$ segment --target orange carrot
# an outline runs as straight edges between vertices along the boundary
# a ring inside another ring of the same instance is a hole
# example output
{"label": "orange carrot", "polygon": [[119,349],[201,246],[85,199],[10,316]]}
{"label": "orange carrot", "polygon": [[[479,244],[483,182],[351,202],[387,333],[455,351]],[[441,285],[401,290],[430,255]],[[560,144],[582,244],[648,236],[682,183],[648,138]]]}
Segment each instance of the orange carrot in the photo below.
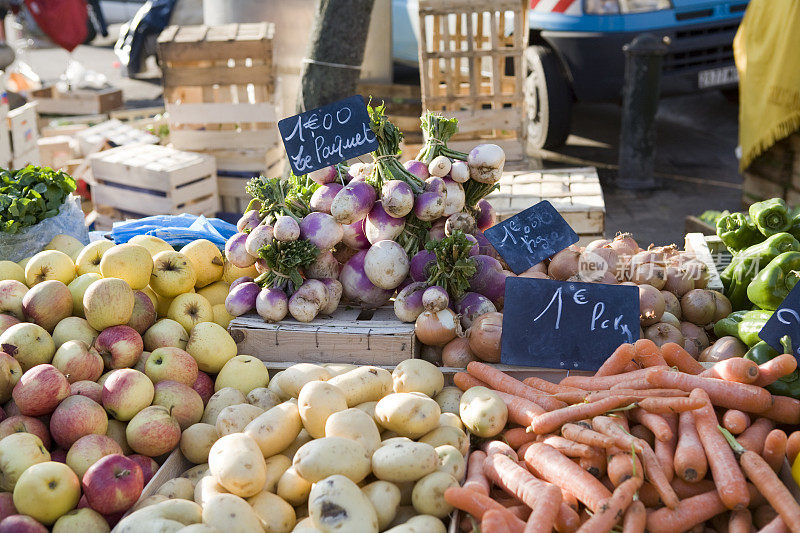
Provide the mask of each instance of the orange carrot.
{"label": "orange carrot", "polygon": [[648,339],[639,339],[634,344],[634,349],[635,353],[633,361],[643,368],[658,366],[667,366],[667,364],[661,353],[661,351],[657,345],[652,341]]}
{"label": "orange carrot", "polygon": [[793,354],[782,354],[758,366],[758,377],[753,384],[759,386],[765,387],[773,383],[779,379],[792,373],[797,367],[797,361]]}
{"label": "orange carrot", "polygon": [[677,444],[678,436],[678,426],[677,415],[672,414],[668,415],[662,415],[668,425],[672,436],[668,441],[656,440],[654,446],[654,453],[668,481],[672,480],[674,473],[674,456]]}
{"label": "orange carrot", "polygon": [[640,424],[636,424],[631,427],[630,434],[648,443],[652,448],[657,440],[656,439],[651,430],[644,426]]}
{"label": "orange carrot", "polygon": [[[554,527],[557,527],[557,517],[563,505],[561,492],[558,487],[549,484],[541,490],[539,496],[533,506],[525,528],[524,533],[551,533]],[[578,515],[572,511],[577,522]]]}
{"label": "orange carrot", "polygon": [[657,440],[667,441],[671,439],[673,435],[668,424],[663,416],[646,411],[640,408],[637,408],[630,411],[631,418],[651,430]]}
{"label": "orange carrot", "polygon": [[485,452],[487,456],[491,456],[495,454],[501,454],[506,456],[515,461],[515,462],[519,460],[517,453],[512,447],[502,441],[494,440],[488,440],[483,443],[481,450]]}
{"label": "orange carrot", "polygon": [[800,431],[793,431],[788,437],[786,447],[786,454],[790,464],[793,465],[797,456],[800,455]]}
{"label": "orange carrot", "polygon": [[630,381],[637,378],[646,376],[652,370],[648,369],[640,369],[635,371],[622,374],[598,377],[596,376],[570,376],[562,380],[562,384],[578,387],[587,391],[606,390],[610,389],[614,386]]}
{"label": "orange carrot", "polygon": [[638,403],[639,407],[651,413],[662,414],[678,413],[699,408],[702,403],[687,397],[665,397],[661,398],[655,397],[643,398]]}
{"label": "orange carrot", "polygon": [[631,453],[630,448],[627,451],[615,446],[607,450],[607,474],[612,484],[616,487],[628,479],[635,477],[642,479],[644,478],[644,469],[638,456]]}
{"label": "orange carrot", "polygon": [[644,533],[645,531],[647,516],[645,506],[642,502],[637,500],[632,503],[625,513],[622,528],[622,533]]}
{"label": "orange carrot", "polygon": [[[517,449],[517,453],[518,457],[524,457],[524,455],[527,449],[533,444],[534,444],[534,441],[529,441],[531,442],[527,442],[522,445]],[[535,434],[530,434],[533,435]]]}
{"label": "orange carrot", "polygon": [[507,523],[506,518],[502,512],[498,510],[489,510],[483,514],[483,516],[480,522],[481,532],[492,533],[512,533]]}
{"label": "orange carrot", "polygon": [[630,398],[626,397],[611,397],[592,403],[578,404],[565,407],[557,410],[544,413],[535,417],[530,424],[531,429],[537,434],[550,433],[560,428],[563,424],[597,416],[631,403]]}
{"label": "orange carrot", "polygon": [[590,519],[583,523],[578,532],[583,533],[608,533],[623,517],[626,509],[630,506],[637,491],[642,484],[642,480],[637,478],[632,478],[620,484],[615,490],[610,498],[604,501],[600,508]]}
{"label": "orange carrot", "polygon": [[524,384],[549,394],[554,394],[568,392],[581,392],[585,393],[586,391],[573,387],[566,386],[555,383],[536,377],[530,377],[523,380]]}
{"label": "orange carrot", "polygon": [[632,361],[635,354],[634,345],[625,343],[621,345],[608,357],[595,374],[596,377],[608,376],[622,373],[626,365]]}
{"label": "orange carrot", "polygon": [[674,470],[679,478],[690,483],[698,481],[705,477],[707,470],[707,459],[695,426],[693,411],[680,413],[678,424],[678,439],[674,456]]}
{"label": "orange carrot", "polygon": [[467,463],[467,473],[463,488],[486,495],[488,495],[490,490],[489,482],[483,473],[483,464],[487,456],[484,451],[476,450],[470,453]]}
{"label": "orange carrot", "polygon": [[750,502],[749,494],[742,470],[725,438],[718,430],[718,423],[716,415],[705,391],[698,389],[692,392],[691,397],[697,397],[707,401],[706,405],[699,409],[693,411],[698,434],[706,455],[720,498],[729,510],[738,510],[746,508]]}
{"label": "orange carrot", "polygon": [[[585,393],[585,401],[592,402],[610,396],[626,395],[635,398],[638,402],[647,398],[661,398],[688,397],[689,393],[675,389],[628,389],[618,388],[615,386],[610,389]],[[556,395],[559,399],[563,399],[560,395]]]}
{"label": "orange carrot", "polygon": [[575,390],[577,391],[560,392],[553,395],[554,398],[565,403],[570,404],[581,403],[587,400],[589,392],[585,391]]}
{"label": "orange carrot", "polygon": [[781,424],[796,425],[800,425],[800,400],[784,396],[772,396],[772,403],[771,407],[763,411],[752,411]]}
{"label": "orange carrot", "polygon": [[450,487],[444,491],[445,501],[454,507],[470,514],[480,521],[486,513],[491,510],[496,510],[503,516],[506,523],[512,526],[509,530],[512,533],[523,533],[525,524],[524,522],[505,509],[502,505],[494,501],[488,496],[460,487]]}
{"label": "orange carrot", "polygon": [[491,388],[488,384],[482,381],[467,373],[463,372],[456,372],[453,377],[454,384],[460,389],[464,391],[476,386],[481,386]]}
{"label": "orange carrot", "polygon": [[661,353],[667,364],[672,367],[676,367],[681,372],[696,375],[705,371],[705,367],[701,364],[693,357],[681,346],[676,343],[666,343],[661,348]]}
{"label": "orange carrot", "polygon": [[698,481],[690,483],[676,477],[671,483],[672,486],[679,498],[683,499],[699,495],[707,492],[716,490],[716,486],[711,478],[698,479]]}
{"label": "orange carrot", "polygon": [[580,425],[571,423],[566,423],[561,428],[561,433],[565,438],[590,446],[602,448],[608,448],[614,445],[613,440],[607,436]]}
{"label": "orange carrot", "polygon": [[615,445],[622,450],[627,451],[632,449],[637,453],[641,453],[646,444],[644,441],[633,436],[627,431],[621,423],[621,419],[617,417],[613,417],[598,415],[592,419],[592,426],[594,430],[607,436],[613,439]]}
{"label": "orange carrot", "polygon": [[724,414],[722,418],[722,426],[735,435],[738,435],[745,431],[750,425],[750,417],[745,413],[741,411],[733,409],[729,409]]}
{"label": "orange carrot", "polygon": [[557,409],[565,406],[564,402],[557,400],[551,396],[543,394],[512,377],[484,363],[474,361],[467,364],[467,370],[469,374],[486,383],[493,389],[517,396],[526,399],[535,403],[546,409]]}
{"label": "orange carrot", "polygon": [[525,453],[524,459],[529,468],[539,477],[568,491],[591,510],[596,511],[599,507],[601,501],[611,496],[610,492],[596,479],[562,454],[547,444],[539,443],[534,443]]}
{"label": "orange carrot", "polygon": [[[492,482],[530,507],[534,508],[539,499],[548,487],[554,487],[554,485],[538,479],[531,474],[527,470],[505,456],[497,455],[486,458],[483,468],[483,472]],[[559,531],[574,531],[578,526],[578,514],[566,504],[562,502],[561,490],[557,488],[559,505],[557,511],[556,525]]]}
{"label": "orange carrot", "polygon": [[[652,390],[653,386],[647,381],[647,375],[652,371],[660,368],[658,367],[652,367],[644,370],[647,372],[640,374],[635,374],[636,377],[631,377],[611,387],[609,390],[618,390],[622,389],[639,390]],[[629,375],[634,373],[632,371],[626,374]]]}
{"label": "orange carrot", "polygon": [[591,458],[595,456],[595,450],[589,446],[579,443],[573,441],[557,435],[552,435],[541,441],[556,449],[560,452],[568,457],[585,458]]}
{"label": "orange carrot", "polygon": [[607,466],[605,450],[598,448],[591,448],[593,452],[593,455],[589,457],[584,457],[579,459],[579,463],[580,467],[590,473],[596,478],[601,479],[607,473]]}
{"label": "orange carrot", "polygon": [[789,533],[790,529],[789,528],[780,516],[776,516],[772,521],[759,530],[759,533]]}
{"label": "orange carrot", "polygon": [[659,368],[653,368],[646,377],[647,381],[656,387],[669,388],[676,388],[690,392],[696,389],[703,389],[710,398],[713,405],[728,408],[738,409],[750,412],[762,412],[770,408],[772,404],[772,397],[765,389],[751,385],[727,381],[722,379],[706,378],[683,373],[663,370]]}
{"label": "orange carrot", "polygon": [[779,429],[775,429],[768,434],[764,442],[764,448],[762,454],[763,459],[767,462],[774,472],[779,472],[786,458],[786,447],[788,438],[785,432]]}
{"label": "orange carrot", "polygon": [[522,427],[523,428],[514,428],[506,430],[502,433],[503,438],[508,445],[514,449],[518,449],[522,445],[528,442],[532,442],[535,438],[535,434],[527,432],[526,428]]}
{"label": "orange carrot", "polygon": [[737,438],[737,442],[746,449],[753,451],[759,454],[763,452],[764,443],[769,432],[774,429],[774,425],[772,421],[766,418],[758,418],[741,434]]}
{"label": "orange carrot", "polygon": [[758,366],[754,361],[738,357],[735,357],[720,361],[710,368],[699,374],[699,377],[721,379],[740,383],[751,384],[759,377],[759,370]]}
{"label": "orange carrot", "polygon": [[620,373],[626,373],[638,370],[641,368],[638,364],[633,361],[631,361],[624,367],[622,372]]}
{"label": "orange carrot", "polygon": [[647,531],[654,533],[672,533],[689,530],[696,525],[700,524],[727,510],[716,490],[701,494],[681,500],[675,510],[664,507],[649,513],[647,517]]}
{"label": "orange carrot", "polygon": [[752,519],[750,511],[746,509],[736,511],[731,511],[728,526],[728,533],[751,533]]}
{"label": "orange carrot", "polygon": [[518,505],[507,506],[506,509],[518,518],[524,521],[528,519],[531,509],[527,505],[517,504]]}

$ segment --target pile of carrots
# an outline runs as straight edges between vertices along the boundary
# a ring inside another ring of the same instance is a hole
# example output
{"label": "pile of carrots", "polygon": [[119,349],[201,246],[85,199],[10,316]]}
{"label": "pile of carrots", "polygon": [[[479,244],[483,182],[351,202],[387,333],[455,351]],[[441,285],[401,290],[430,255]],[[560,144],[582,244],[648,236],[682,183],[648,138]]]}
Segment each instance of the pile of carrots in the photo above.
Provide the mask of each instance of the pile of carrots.
{"label": "pile of carrots", "polygon": [[462,391],[479,385],[493,390],[508,408],[508,424],[504,432],[470,453],[465,485],[446,489],[445,500],[470,515],[460,525],[469,531],[477,521],[483,533],[585,532],[600,533],[609,531],[667,533],[689,532],[748,533],[752,531],[800,533],[800,506],[777,473],[787,460],[793,461],[800,450],[800,430],[789,435],[775,426],[797,427],[800,423],[800,400],[772,395],[762,387],[796,370],[796,358],[781,356],[761,366],[741,358],[725,360],[708,370],[677,344],[669,343],[660,348],[646,339],[620,346],[593,376],[569,376],[557,384],[533,377],[520,381],[485,363],[472,362],[453,381]]}

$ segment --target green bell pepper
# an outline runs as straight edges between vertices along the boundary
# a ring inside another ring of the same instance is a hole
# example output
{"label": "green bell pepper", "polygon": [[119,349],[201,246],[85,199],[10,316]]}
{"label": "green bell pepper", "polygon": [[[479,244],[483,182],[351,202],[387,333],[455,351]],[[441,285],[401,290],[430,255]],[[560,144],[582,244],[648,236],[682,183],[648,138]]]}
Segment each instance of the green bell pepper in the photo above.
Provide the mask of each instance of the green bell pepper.
{"label": "green bell pepper", "polygon": [[728,249],[734,254],[753,245],[763,241],[764,237],[758,229],[746,215],[742,213],[733,213],[721,217],[717,220],[716,227],[717,234]]}
{"label": "green bell pepper", "polygon": [[[744,358],[751,360],[760,365],[765,363],[783,353],[792,353],[790,338],[786,336],[781,339],[781,343],[784,347],[784,351],[776,351],[764,341],[759,342],[754,346],[745,354]],[[765,387],[770,392],[776,395],[787,396],[800,399],[800,370],[796,369],[792,373]]]}
{"label": "green bell pepper", "polygon": [[750,301],[763,309],[776,310],[783,300],[796,284],[798,280],[798,272],[800,268],[800,252],[791,251],[782,253],[770,262],[766,267],[762,269],[750,283],[747,289],[747,295]]}
{"label": "green bell pepper", "polygon": [[714,326],[714,333],[716,337],[733,336],[739,339],[748,346],[751,347],[761,341],[758,335],[760,331],[772,315],[774,311],[757,310],[753,311],[739,311],[731,313],[729,316],[716,322]]}
{"label": "green bell pepper", "polygon": [[783,232],[789,231],[792,226],[792,218],[784,200],[780,198],[774,198],[753,204],[749,207],[749,214],[753,223],[763,235],[768,237]]}
{"label": "green bell pepper", "polygon": [[756,276],[761,268],[765,267],[780,254],[789,251],[800,251],[800,242],[788,233],[778,233],[755,245],[743,250],[734,256],[730,264],[720,275],[726,295],[729,299],[734,310],[741,310],[750,306],[747,296],[747,287]]}

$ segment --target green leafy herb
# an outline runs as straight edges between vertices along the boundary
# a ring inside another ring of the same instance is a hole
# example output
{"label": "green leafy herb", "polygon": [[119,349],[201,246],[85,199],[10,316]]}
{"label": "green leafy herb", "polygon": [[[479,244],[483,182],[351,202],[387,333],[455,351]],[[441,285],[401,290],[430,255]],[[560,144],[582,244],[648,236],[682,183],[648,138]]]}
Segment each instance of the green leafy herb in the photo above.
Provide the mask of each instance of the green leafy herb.
{"label": "green leafy herb", "polygon": [[312,211],[310,205],[310,198],[319,186],[306,176],[296,176],[292,174],[289,179],[259,177],[250,179],[246,187],[246,192],[253,198],[246,210],[254,209],[255,205],[259,205],[259,211],[262,218],[268,217],[272,220],[282,215],[291,216],[298,222]]}
{"label": "green leafy herb", "polygon": [[407,183],[415,194],[423,192],[424,184],[420,179],[406,170],[398,159],[400,154],[400,143],[404,136],[397,127],[389,121],[384,112],[385,106],[381,105],[376,107],[368,106],[368,110],[371,120],[371,128],[378,141],[378,148],[374,153],[376,161],[374,171],[368,182],[379,192],[384,182],[392,180],[399,180]]}
{"label": "green leafy herb", "polygon": [[76,189],[76,180],[66,173],[49,168],[30,165],[19,170],[0,170],[0,231],[7,233],[16,233],[23,229],[34,225],[43,220],[57,215],[67,196]]}
{"label": "green leafy herb", "polygon": [[319,250],[313,243],[305,240],[300,240],[285,242],[274,240],[259,250],[259,256],[264,259],[269,270],[255,280],[261,287],[273,287],[281,289],[291,295],[303,282],[303,278],[299,270],[306,267],[316,260]]}
{"label": "green leafy herb", "polygon": [[438,285],[443,287],[452,298],[459,299],[469,290],[469,279],[473,277],[477,270],[475,263],[470,258],[470,250],[474,245],[461,230],[455,230],[450,236],[438,241],[431,241],[426,244],[425,248],[436,255],[436,261],[430,272],[427,281],[428,285]]}
{"label": "green leafy herb", "polygon": [[448,148],[446,143],[458,130],[458,121],[454,118],[447,118],[427,111],[421,118],[421,128],[423,132],[424,142],[422,149],[417,155],[416,159],[428,165],[435,157],[441,155],[447,156],[451,159],[466,161],[468,154]]}

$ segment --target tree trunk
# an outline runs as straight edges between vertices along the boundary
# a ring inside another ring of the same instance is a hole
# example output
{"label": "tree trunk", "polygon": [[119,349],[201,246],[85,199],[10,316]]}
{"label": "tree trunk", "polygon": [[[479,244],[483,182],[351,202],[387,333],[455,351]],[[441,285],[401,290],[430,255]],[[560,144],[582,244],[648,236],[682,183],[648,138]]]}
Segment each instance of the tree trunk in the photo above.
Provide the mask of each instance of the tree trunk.
{"label": "tree trunk", "polygon": [[[301,112],[328,104],[341,99],[357,94],[357,84],[364,55],[369,26],[374,0],[319,0],[308,50],[306,57],[313,62],[305,62],[302,66],[302,75],[300,91],[297,104],[297,111]],[[353,68],[332,65],[345,65],[357,67]]]}

